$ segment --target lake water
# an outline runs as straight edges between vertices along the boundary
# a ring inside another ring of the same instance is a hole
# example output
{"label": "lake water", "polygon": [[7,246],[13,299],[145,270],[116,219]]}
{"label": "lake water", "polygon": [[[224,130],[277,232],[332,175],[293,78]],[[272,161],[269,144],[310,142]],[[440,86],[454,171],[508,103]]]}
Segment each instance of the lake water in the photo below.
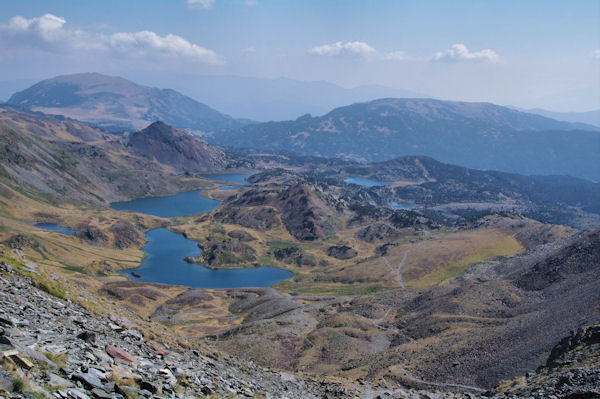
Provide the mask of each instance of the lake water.
{"label": "lake water", "polygon": [[220,181],[230,182],[242,185],[250,184],[244,179],[252,175],[250,174],[206,174],[201,176],[208,179]]}
{"label": "lake water", "polygon": [[225,186],[217,187],[218,190],[231,190],[236,188],[236,186],[229,185]]}
{"label": "lake water", "polygon": [[132,272],[138,273],[141,278],[131,277],[133,281],[139,281],[190,286],[200,288],[266,287],[294,276],[291,272],[272,267],[264,267],[241,269],[220,269],[214,270],[198,265],[189,263],[184,260],[185,256],[195,257],[200,255],[201,251],[196,242],[186,239],[183,235],[175,233],[163,228],[150,231],[146,235],[149,241],[143,249],[148,256],[144,258],[140,267],[121,272],[131,276]]}
{"label": "lake water", "polygon": [[411,204],[394,202],[391,202],[390,204],[392,208],[396,209],[405,210],[411,210],[415,208],[415,206]]}
{"label": "lake water", "polygon": [[391,185],[392,183],[393,182],[377,181],[360,177],[349,177],[343,180],[347,183],[350,184],[354,184],[369,187],[380,186]]}
{"label": "lake water", "polygon": [[118,210],[128,210],[161,217],[175,217],[212,211],[218,207],[221,201],[219,201],[203,197],[200,191],[189,191],[170,196],[143,198],[135,200],[123,202],[116,202],[111,204],[111,208]]}
{"label": "lake water", "polygon": [[38,223],[34,225],[36,227],[40,229],[49,231],[53,231],[57,232],[61,234],[67,234],[67,235],[76,233],[77,231],[61,227],[59,224],[55,223],[49,223],[43,222],[45,223]]}

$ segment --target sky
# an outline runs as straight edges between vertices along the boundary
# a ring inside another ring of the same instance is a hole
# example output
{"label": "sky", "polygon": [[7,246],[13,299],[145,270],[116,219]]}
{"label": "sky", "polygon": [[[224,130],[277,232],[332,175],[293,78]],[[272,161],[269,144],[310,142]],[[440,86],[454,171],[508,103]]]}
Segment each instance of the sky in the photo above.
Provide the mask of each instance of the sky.
{"label": "sky", "polygon": [[140,83],[160,86],[179,78],[179,85],[193,85],[195,75],[230,75],[269,78],[283,77],[305,81],[328,81],[348,88],[374,84],[409,90],[444,99],[491,102],[528,108],[543,108],[556,111],[586,111],[600,108],[600,0],[540,1],[459,1],[257,0],[100,0],[0,0],[0,82],[31,82],[63,74],[91,71],[126,77]]}

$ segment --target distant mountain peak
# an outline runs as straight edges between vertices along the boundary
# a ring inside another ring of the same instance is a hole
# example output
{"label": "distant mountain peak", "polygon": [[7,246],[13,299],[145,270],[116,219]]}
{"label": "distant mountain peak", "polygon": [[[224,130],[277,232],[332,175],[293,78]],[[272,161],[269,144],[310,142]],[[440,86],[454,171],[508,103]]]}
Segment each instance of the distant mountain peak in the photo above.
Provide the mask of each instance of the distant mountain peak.
{"label": "distant mountain peak", "polygon": [[26,89],[11,96],[7,103],[46,113],[62,115],[101,126],[110,130],[137,130],[158,119],[178,127],[202,132],[238,127],[245,124],[171,89],[159,89],[137,84],[121,77],[109,76],[93,72],[64,75],[42,81]]}
{"label": "distant mountain peak", "polygon": [[227,159],[224,153],[210,146],[204,141],[184,130],[173,127],[159,120],[152,123],[145,128],[129,135],[127,145],[131,151],[148,158],[154,158],[160,163],[173,167],[177,173],[196,173],[225,168]]}
{"label": "distant mountain peak", "polygon": [[479,169],[488,169],[527,174],[555,174],[570,175],[595,180],[600,179],[600,166],[596,160],[600,146],[600,132],[596,129],[579,130],[577,125],[511,109],[490,103],[449,101],[424,98],[382,98],[337,108],[322,116],[313,117],[306,115],[295,120],[252,124],[236,130],[224,131],[207,138],[210,142],[222,145],[263,150],[293,152],[302,155],[318,156],[366,162],[382,161],[405,155],[425,155],[444,162]]}

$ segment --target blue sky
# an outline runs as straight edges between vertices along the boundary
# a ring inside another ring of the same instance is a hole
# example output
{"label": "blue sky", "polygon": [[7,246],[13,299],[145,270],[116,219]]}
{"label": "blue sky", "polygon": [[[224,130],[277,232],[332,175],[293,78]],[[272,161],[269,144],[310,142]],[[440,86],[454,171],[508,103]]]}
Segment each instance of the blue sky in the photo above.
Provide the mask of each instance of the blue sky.
{"label": "blue sky", "polygon": [[190,0],[14,1],[0,0],[0,69],[2,80],[47,78],[59,74],[94,71],[123,76],[145,83],[159,86],[179,76],[192,86],[194,75],[235,75],[273,78],[284,77],[309,81],[328,81],[347,87],[376,84],[416,91],[440,98],[491,102],[564,111],[581,111],[600,108],[600,1],[436,1]]}

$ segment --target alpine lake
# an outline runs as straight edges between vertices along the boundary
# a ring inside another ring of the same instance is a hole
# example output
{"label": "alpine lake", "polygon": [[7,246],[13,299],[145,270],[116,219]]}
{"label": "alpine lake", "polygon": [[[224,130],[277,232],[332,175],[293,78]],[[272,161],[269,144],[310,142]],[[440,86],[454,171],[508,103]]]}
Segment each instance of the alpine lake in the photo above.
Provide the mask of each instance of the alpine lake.
{"label": "alpine lake", "polygon": [[[291,272],[273,267],[237,268],[211,269],[200,265],[188,263],[184,259],[188,257],[196,257],[201,254],[201,250],[198,246],[197,242],[187,239],[182,235],[163,228],[158,228],[145,233],[148,241],[142,250],[147,256],[143,259],[140,267],[121,272],[138,281],[188,286],[198,288],[210,288],[214,289],[244,287],[267,287],[294,276]],[[220,202],[203,196],[201,191],[189,191],[170,196],[160,197],[143,198],[131,201],[114,203],[110,206],[116,210],[128,210],[163,217],[173,217],[210,212],[219,206]],[[228,175],[207,175],[203,177],[214,180],[239,184],[248,184],[245,180],[248,174],[232,174]],[[236,186],[226,186],[226,190]]]}

